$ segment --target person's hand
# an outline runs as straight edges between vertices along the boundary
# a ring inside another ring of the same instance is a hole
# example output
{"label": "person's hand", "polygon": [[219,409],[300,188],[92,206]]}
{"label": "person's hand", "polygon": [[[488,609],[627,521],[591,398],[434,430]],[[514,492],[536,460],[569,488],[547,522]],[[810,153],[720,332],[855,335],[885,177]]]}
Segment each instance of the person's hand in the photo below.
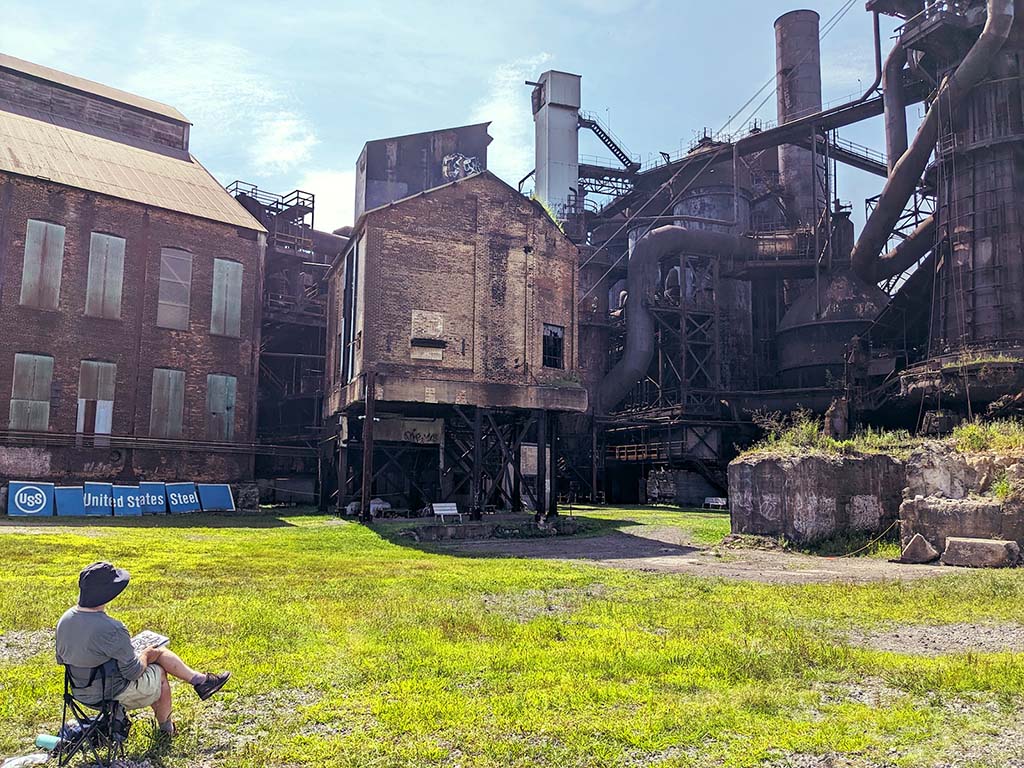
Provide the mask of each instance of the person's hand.
{"label": "person's hand", "polygon": [[155,646],[151,646],[146,648],[139,653],[139,659],[143,666],[147,666],[157,659],[159,655],[160,649]]}

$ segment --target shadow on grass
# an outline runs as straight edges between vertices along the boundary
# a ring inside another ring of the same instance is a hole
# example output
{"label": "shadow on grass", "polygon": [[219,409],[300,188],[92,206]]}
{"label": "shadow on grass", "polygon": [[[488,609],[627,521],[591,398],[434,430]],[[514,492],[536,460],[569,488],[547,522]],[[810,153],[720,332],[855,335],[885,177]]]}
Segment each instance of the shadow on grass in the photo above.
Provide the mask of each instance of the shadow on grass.
{"label": "shadow on grass", "polygon": [[[510,534],[484,538],[450,539],[435,541],[417,540],[413,533],[441,526],[432,525],[430,519],[376,523],[371,528],[382,538],[394,544],[427,553],[472,558],[503,557],[520,557],[534,559],[566,559],[595,561],[657,558],[689,555],[701,551],[701,547],[676,544],[625,532],[621,529],[640,525],[637,521],[626,519],[606,519],[576,515],[577,532],[573,534],[555,535],[541,533],[521,535]],[[533,518],[523,515],[524,524]]]}
{"label": "shadow on grass", "polygon": [[145,515],[130,517],[97,516],[89,517],[0,517],[0,536],[7,529],[32,528],[93,528],[97,527],[146,528],[247,528],[256,529],[293,527],[294,523],[288,521],[288,517],[308,516],[309,512],[281,512],[276,510],[272,513],[250,514],[222,513]]}

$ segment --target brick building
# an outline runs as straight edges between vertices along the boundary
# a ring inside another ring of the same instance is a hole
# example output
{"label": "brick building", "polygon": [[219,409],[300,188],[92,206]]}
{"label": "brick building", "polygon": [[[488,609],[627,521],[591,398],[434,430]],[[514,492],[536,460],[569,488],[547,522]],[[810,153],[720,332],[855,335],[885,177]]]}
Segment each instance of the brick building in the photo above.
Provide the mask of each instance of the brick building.
{"label": "brick building", "polygon": [[0,427],[0,477],[57,480],[243,480],[252,476],[265,231],[188,152],[189,122],[171,107],[10,57],[0,55]]}
{"label": "brick building", "polygon": [[588,398],[578,379],[575,279],[577,250],[541,207],[486,171],[365,212],[357,222],[348,247],[329,274],[327,418],[337,426],[339,498],[344,503],[364,487],[398,507],[415,508],[430,502],[453,500],[472,510],[489,506],[550,508],[547,490],[556,456],[558,414],[585,412]]}

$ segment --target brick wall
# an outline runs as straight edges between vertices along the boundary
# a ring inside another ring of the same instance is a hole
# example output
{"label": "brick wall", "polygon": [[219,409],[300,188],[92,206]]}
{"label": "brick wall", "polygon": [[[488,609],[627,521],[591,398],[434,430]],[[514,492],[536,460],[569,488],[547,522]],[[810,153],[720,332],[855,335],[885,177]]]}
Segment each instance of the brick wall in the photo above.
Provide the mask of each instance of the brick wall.
{"label": "brick wall", "polygon": [[0,69],[0,100],[12,106],[35,111],[41,111],[113,132],[178,149],[188,149],[189,125],[95,96],[67,89],[56,84],[34,79],[19,73]]}
{"label": "brick wall", "polygon": [[[6,428],[15,352],[53,355],[54,367],[49,432],[66,435],[76,431],[79,366],[84,358],[117,363],[112,435],[147,437],[149,429],[152,370],[158,366],[186,371],[183,438],[192,441],[206,440],[206,377],[213,372],[237,377],[234,443],[251,443],[254,438],[254,406],[262,285],[262,255],[256,232],[25,178],[0,174],[0,427]],[[234,480],[251,474],[251,458],[246,453],[208,456],[201,449],[187,456],[171,450],[133,457],[96,449],[83,451],[54,450],[50,476],[108,476],[112,473],[166,476],[200,472],[212,479]],[[66,227],[59,310],[51,312],[19,306],[26,225],[29,218],[58,223]],[[113,320],[84,316],[90,237],[94,230],[126,238],[121,320]],[[156,327],[160,249],[170,245],[193,253],[189,330],[180,332]],[[234,259],[243,265],[241,339],[214,336],[209,333],[214,258]]]}
{"label": "brick wall", "polygon": [[[575,298],[575,267],[578,250],[534,204],[490,175],[481,175],[369,214],[365,221],[367,265],[365,276],[365,323],[361,352],[364,362],[393,382],[404,379],[468,383],[479,387],[501,385],[529,388],[563,382],[575,376],[578,368]],[[542,363],[542,335],[545,322],[564,327],[564,369],[545,368]],[[328,337],[336,348],[339,269],[331,293],[335,304]],[[441,349],[412,345],[412,337],[428,337],[445,344]],[[336,380],[337,350],[333,347],[329,362]],[[473,403],[473,386],[467,388],[467,402]]]}

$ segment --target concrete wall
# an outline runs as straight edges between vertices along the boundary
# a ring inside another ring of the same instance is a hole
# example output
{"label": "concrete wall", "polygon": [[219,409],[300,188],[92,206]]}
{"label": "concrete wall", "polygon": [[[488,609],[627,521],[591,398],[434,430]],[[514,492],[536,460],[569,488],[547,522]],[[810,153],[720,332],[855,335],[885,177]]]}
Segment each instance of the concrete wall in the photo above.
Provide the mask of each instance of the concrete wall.
{"label": "concrete wall", "polygon": [[887,456],[844,457],[837,459],[814,456],[800,457],[777,457],[753,455],[736,459],[728,468],[730,510],[733,533],[783,537],[797,543],[812,543],[845,532],[879,532],[895,520],[905,482],[904,468],[901,463]]}
{"label": "concrete wall", "polygon": [[948,536],[1015,541],[1024,546],[1024,507],[1019,503],[1004,503],[994,498],[975,497],[960,499],[951,499],[935,497],[917,497],[903,502],[900,508],[901,532],[901,541],[904,548],[918,532],[940,552],[944,551]]}
{"label": "concrete wall", "polygon": [[[224,374],[237,377],[234,443],[252,443],[262,284],[262,249],[255,232],[30,179],[0,174],[0,426],[6,428],[15,352],[53,355],[54,367],[49,434],[74,435],[77,425],[79,368],[83,359],[117,363],[112,435],[146,437],[149,430],[153,368],[166,367],[187,372],[183,424],[185,441],[205,441],[207,374]],[[236,479],[251,473],[250,456],[205,458],[200,454],[182,457],[138,453],[134,458],[97,456],[94,449],[81,453],[72,447],[51,450],[48,471],[33,478],[58,477],[101,478],[124,472],[167,472],[190,478],[201,471],[212,479]],[[45,311],[19,305],[27,221],[30,217],[66,226],[59,310]],[[126,239],[121,320],[86,317],[84,312],[91,232],[111,233]],[[156,327],[161,247],[183,248],[193,254],[189,328],[183,332]],[[241,339],[210,335],[214,258],[232,259],[243,265]],[[20,453],[27,449],[8,450],[8,458],[19,470],[45,460]]]}

